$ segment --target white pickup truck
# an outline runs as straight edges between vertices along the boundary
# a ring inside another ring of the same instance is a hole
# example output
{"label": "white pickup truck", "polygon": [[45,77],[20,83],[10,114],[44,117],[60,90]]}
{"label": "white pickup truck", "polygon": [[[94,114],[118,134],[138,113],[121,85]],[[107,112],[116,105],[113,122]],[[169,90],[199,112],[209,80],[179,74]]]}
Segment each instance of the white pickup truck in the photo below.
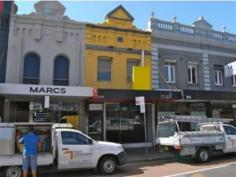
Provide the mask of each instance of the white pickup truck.
{"label": "white pickup truck", "polygon": [[[200,162],[204,162],[208,161],[210,157],[217,154],[224,153],[236,152],[236,129],[234,126],[224,123],[232,120],[228,119],[224,119],[206,118],[186,116],[175,116],[173,117],[159,119],[157,127],[157,131],[156,144],[159,144],[163,149],[171,151],[179,154],[183,156],[191,156]],[[184,128],[189,130],[185,132]]]}
{"label": "white pickup truck", "polygon": [[71,124],[61,124],[39,123],[0,123],[0,167],[2,171],[2,175],[5,177],[21,177],[22,153],[23,145],[19,144],[17,140],[21,135],[27,131],[29,125],[33,125],[35,130],[44,141],[38,149],[39,150],[38,157],[38,166],[44,168],[46,167],[51,170],[85,169],[97,169],[104,174],[110,174],[114,173],[118,165],[123,165],[126,161],[126,154],[121,144],[112,143],[108,142],[96,141],[79,131],[71,128]]}

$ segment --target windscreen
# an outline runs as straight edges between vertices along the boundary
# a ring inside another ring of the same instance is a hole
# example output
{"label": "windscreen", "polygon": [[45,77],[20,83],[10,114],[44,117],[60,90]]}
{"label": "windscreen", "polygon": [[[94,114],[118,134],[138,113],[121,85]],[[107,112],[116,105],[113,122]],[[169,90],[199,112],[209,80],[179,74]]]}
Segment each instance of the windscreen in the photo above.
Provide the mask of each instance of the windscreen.
{"label": "windscreen", "polygon": [[169,137],[174,135],[177,130],[175,122],[160,122],[158,125],[157,129],[158,133],[158,137]]}

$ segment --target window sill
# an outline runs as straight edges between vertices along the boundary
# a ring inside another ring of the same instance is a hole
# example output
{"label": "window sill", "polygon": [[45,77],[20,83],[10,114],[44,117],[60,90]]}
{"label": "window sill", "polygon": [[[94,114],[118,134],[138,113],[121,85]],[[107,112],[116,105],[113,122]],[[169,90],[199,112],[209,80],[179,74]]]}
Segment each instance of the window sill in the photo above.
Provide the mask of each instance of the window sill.
{"label": "window sill", "polygon": [[223,87],[223,85],[219,85],[215,84],[216,87]]}

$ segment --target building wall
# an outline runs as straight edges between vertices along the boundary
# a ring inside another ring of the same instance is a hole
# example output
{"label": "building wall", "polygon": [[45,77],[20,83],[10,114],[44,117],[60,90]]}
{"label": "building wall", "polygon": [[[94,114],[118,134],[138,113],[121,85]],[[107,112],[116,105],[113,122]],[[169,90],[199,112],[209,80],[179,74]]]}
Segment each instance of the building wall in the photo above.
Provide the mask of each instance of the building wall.
{"label": "building wall", "polygon": [[[91,24],[86,25],[86,34],[85,38],[86,42],[85,63],[85,74],[84,78],[85,82],[85,86],[91,86],[99,88],[131,89],[131,83],[127,81],[127,59],[135,59],[139,60],[141,65],[142,51],[143,50],[145,51],[144,66],[148,66],[151,67],[151,36],[150,32],[147,32],[136,29],[132,24],[132,21],[123,8],[118,8],[111,12],[111,14],[107,16],[106,20],[103,24],[99,24],[95,25]],[[97,58],[100,56],[112,57],[111,81],[107,82],[102,81],[98,81],[97,76]],[[117,37],[122,37],[124,42],[118,42]],[[113,15],[117,18],[112,18]]]}
{"label": "building wall", "polygon": [[2,1],[0,5],[1,6],[0,19],[0,82],[5,82],[6,68],[7,51],[8,45],[8,44],[9,24],[10,20],[11,9],[13,1]]}
{"label": "building wall", "polygon": [[[12,15],[11,20],[9,40],[8,57],[7,67],[6,82],[11,83],[22,83],[23,76],[24,58],[28,53],[33,52],[39,55],[40,59],[40,84],[51,85],[53,84],[53,79],[54,61],[57,56],[61,55],[66,56],[69,60],[69,85],[83,85],[83,70],[84,48],[84,24],[79,22],[75,22],[70,20],[64,16],[59,14],[50,15],[46,15],[38,13],[32,13],[28,15]],[[50,7],[57,8],[58,4]],[[53,3],[58,3],[56,2],[50,2]]]}
{"label": "building wall", "polygon": [[[228,33],[225,30],[221,31],[215,31],[209,23],[202,17],[195,22],[194,22],[192,26],[179,23],[175,19],[171,22],[160,20],[153,17],[149,21],[148,26],[150,31],[152,31],[152,44],[153,82],[153,89],[156,90],[162,88],[180,89],[201,90],[221,90],[234,91],[235,89],[231,83],[231,78],[225,78],[223,74],[224,86],[215,86],[214,69],[214,65],[222,65],[222,67],[228,63],[236,60],[236,35]],[[176,82],[173,84],[167,84],[162,76],[164,71],[163,68],[165,60],[174,60],[176,65]],[[189,63],[193,62],[197,64],[198,74],[198,84],[188,84],[188,72],[187,68]],[[153,69],[155,65],[157,69]]]}

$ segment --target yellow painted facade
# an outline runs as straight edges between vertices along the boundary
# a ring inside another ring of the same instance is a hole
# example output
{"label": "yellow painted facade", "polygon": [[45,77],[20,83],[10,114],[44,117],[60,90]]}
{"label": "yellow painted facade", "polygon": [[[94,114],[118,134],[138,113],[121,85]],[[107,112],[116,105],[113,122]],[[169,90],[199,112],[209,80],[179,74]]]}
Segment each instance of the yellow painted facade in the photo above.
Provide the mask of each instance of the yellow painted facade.
{"label": "yellow painted facade", "polygon": [[[125,89],[132,89],[132,82],[128,81],[127,65],[128,61],[132,60],[139,61],[139,64],[141,64],[142,50],[145,50],[144,66],[151,68],[151,33],[137,29],[133,24],[133,18],[121,5],[116,8],[107,15],[104,23],[100,24],[90,24],[86,25],[85,40],[86,45],[85,56],[85,71],[84,78],[85,86],[89,86],[97,88]],[[105,57],[110,59],[111,63],[111,79],[108,81],[98,81],[98,57]]]}

